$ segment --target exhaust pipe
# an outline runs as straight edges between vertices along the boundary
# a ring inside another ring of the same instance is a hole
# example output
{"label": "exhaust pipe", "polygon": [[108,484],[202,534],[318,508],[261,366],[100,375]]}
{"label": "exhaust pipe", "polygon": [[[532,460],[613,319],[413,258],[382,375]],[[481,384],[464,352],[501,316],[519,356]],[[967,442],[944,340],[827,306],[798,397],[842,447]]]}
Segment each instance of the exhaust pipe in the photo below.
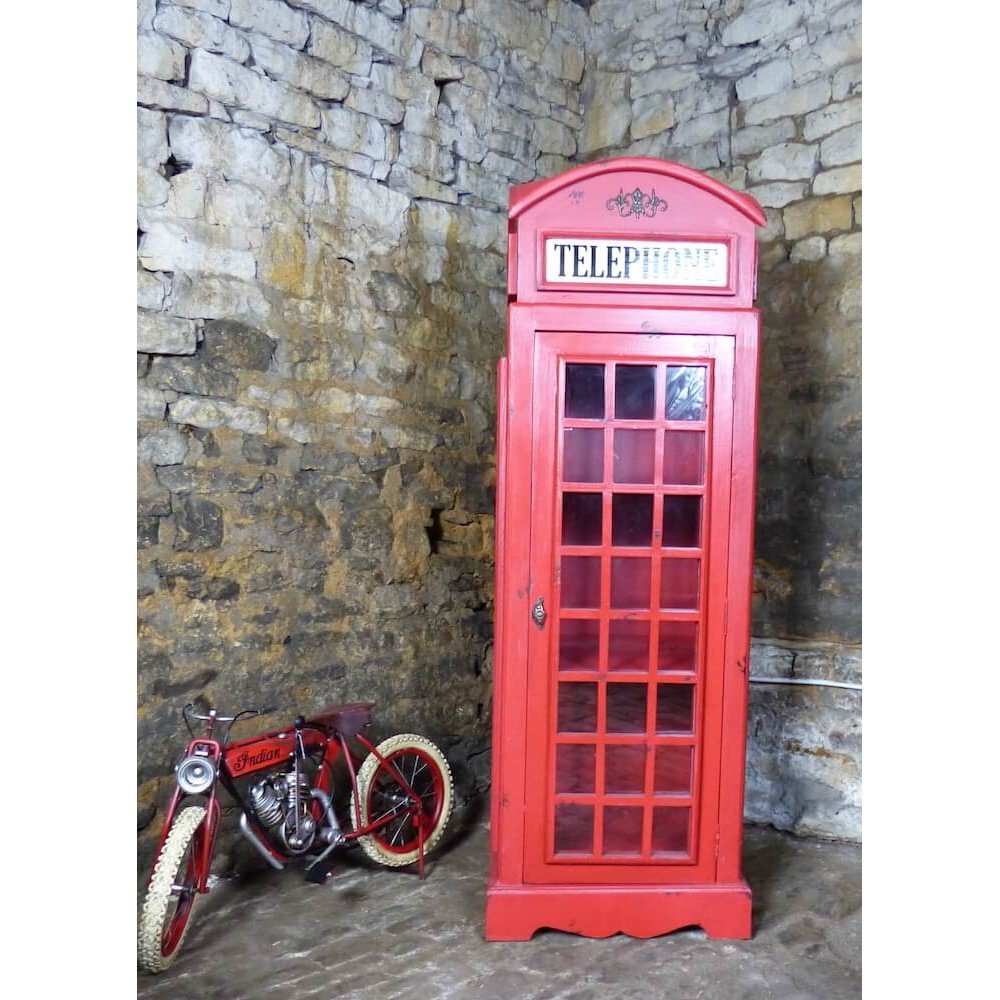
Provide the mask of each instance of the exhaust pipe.
{"label": "exhaust pipe", "polygon": [[272,857],[270,852],[251,828],[246,813],[242,813],[239,822],[239,829],[241,833],[247,840],[261,855],[267,863],[277,870],[283,870],[284,866],[281,862]]}

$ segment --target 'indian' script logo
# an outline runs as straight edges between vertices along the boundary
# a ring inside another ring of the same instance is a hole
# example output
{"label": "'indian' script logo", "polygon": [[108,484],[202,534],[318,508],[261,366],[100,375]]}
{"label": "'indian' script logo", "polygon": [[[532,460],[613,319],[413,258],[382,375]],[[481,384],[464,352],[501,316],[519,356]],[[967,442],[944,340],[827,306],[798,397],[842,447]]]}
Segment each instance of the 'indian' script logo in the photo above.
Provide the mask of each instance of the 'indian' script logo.
{"label": "'indian' script logo", "polygon": [[263,749],[254,754],[244,750],[240,757],[236,759],[231,768],[234,774],[239,774],[248,769],[272,762],[282,755],[279,747],[270,749]]}

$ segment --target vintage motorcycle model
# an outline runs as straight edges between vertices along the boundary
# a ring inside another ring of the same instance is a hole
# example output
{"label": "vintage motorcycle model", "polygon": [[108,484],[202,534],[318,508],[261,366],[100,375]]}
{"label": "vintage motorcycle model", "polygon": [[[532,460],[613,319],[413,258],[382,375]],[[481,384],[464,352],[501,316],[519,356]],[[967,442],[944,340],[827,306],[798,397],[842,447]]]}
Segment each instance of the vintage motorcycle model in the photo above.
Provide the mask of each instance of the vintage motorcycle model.
{"label": "vintage motorcycle model", "polygon": [[[175,768],[177,786],[169,805],[139,920],[138,959],[141,969],[157,974],[170,966],[183,942],[197,895],[209,892],[209,876],[220,827],[221,809],[217,794],[220,781],[240,808],[239,831],[272,867],[279,869],[295,858],[308,857],[307,878],[321,882],[328,872],[330,855],[339,847],[356,842],[370,859],[384,866],[399,867],[416,862],[423,878],[425,855],[439,844],[450,816],[454,794],[452,774],[445,756],[430,740],[415,734],[396,735],[375,746],[362,733],[372,720],[374,703],[336,705],[308,718],[299,715],[289,727],[233,742],[228,738],[236,721],[272,713],[275,709],[245,710],[233,716],[197,712],[190,703],[181,712],[192,738]],[[336,814],[334,766],[342,759],[350,780],[349,828],[345,828]],[[204,735],[196,736],[190,721],[204,722]]]}

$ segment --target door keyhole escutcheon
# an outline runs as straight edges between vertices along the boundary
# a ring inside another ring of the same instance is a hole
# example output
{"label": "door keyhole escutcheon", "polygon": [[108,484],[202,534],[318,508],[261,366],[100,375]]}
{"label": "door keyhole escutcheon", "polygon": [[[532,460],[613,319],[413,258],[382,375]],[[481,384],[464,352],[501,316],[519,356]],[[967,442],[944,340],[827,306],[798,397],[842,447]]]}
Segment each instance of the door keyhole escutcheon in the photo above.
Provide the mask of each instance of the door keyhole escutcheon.
{"label": "door keyhole escutcheon", "polygon": [[532,608],[531,613],[532,618],[540,630],[543,629],[547,616],[542,597],[539,596]]}

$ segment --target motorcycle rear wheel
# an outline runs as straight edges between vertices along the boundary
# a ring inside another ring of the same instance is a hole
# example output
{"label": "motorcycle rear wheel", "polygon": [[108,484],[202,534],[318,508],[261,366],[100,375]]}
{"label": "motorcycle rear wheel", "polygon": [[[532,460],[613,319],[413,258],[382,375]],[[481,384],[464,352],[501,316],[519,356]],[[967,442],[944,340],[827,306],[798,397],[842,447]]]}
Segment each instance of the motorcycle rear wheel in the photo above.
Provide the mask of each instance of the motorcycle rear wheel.
{"label": "motorcycle rear wheel", "polygon": [[357,806],[360,810],[362,827],[385,816],[387,812],[398,812],[399,816],[371,834],[358,838],[359,844],[370,859],[386,867],[401,867],[417,861],[419,856],[419,831],[414,818],[406,810],[406,794],[396,774],[397,770],[420,798],[423,806],[423,851],[425,856],[439,844],[450,817],[454,798],[454,783],[448,762],[439,748],[425,737],[414,734],[401,734],[385,740],[376,748],[383,760],[370,753],[357,773],[357,797],[352,796],[352,822],[357,823]]}
{"label": "motorcycle rear wheel", "polygon": [[196,887],[200,879],[206,810],[199,806],[191,806],[178,812],[156,860],[141,911],[138,934],[138,961],[140,968],[151,973],[163,972],[172,964],[186,935],[192,910],[198,895]]}

